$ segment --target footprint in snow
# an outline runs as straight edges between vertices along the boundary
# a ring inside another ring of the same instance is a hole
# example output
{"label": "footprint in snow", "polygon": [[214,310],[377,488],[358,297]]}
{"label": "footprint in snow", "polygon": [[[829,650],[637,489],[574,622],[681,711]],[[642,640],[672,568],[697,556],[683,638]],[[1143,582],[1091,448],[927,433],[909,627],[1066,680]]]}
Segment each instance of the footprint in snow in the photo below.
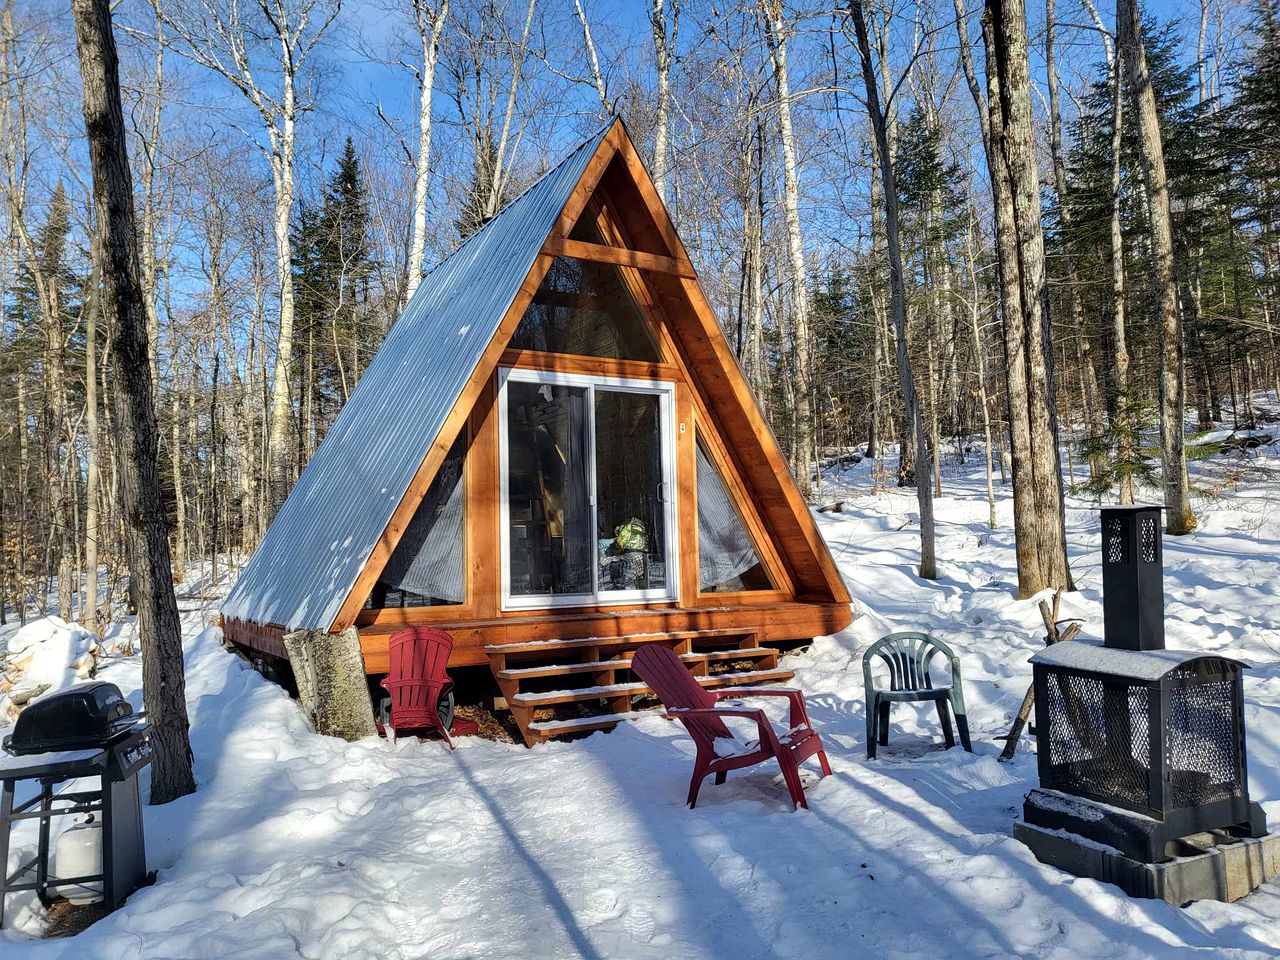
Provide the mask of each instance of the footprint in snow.
{"label": "footprint in snow", "polygon": [[624,928],[636,941],[647,942],[651,941],[656,931],[656,921],[650,908],[643,904],[636,904],[629,907],[624,922]]}
{"label": "footprint in snow", "polygon": [[616,892],[608,887],[591,891],[585,898],[582,920],[585,925],[590,926],[618,918],[622,912]]}

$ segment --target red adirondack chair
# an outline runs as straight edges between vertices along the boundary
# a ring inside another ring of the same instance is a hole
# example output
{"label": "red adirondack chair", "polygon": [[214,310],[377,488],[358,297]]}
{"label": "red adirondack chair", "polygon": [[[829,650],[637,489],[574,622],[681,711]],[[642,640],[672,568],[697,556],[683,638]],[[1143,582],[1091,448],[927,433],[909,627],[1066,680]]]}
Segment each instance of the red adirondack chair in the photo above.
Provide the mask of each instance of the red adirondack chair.
{"label": "red adirondack chair", "polygon": [[[696,744],[696,759],[687,801],[690,808],[695,807],[701,783],[709,773],[715,773],[717,785],[724,783],[729,770],[754,766],[774,756],[780,766],[794,806],[808,807],[799,773],[799,764],[811,756],[818,755],[824,777],[831,774],[831,770],[819,736],[811,727],[802,692],[794,689],[774,688],[727,688],[713,691],[702,688],[671,648],[656,643],[643,645],[632,655],[631,668],[660,698],[670,714],[684,725]],[[790,730],[780,736],[773,728],[763,710],[759,708],[717,706],[717,702],[728,697],[741,697],[784,696],[790,700]],[[726,717],[742,717],[756,721],[759,734],[758,740],[744,743],[736,738],[722,720]]]}
{"label": "red adirondack chair", "polygon": [[450,736],[453,708],[451,695],[453,684],[446,671],[453,643],[451,635],[434,627],[414,626],[396,633],[389,639],[389,673],[381,683],[390,696],[390,709],[387,727],[393,744],[399,730],[429,727],[438,731],[451,749],[455,747]]}

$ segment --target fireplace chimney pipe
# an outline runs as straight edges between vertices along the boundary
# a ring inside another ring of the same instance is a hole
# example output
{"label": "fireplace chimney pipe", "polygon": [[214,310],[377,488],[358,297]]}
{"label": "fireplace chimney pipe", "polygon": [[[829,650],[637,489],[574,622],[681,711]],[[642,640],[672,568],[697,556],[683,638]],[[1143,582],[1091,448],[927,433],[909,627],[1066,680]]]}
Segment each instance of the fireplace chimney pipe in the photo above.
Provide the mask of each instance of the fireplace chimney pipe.
{"label": "fireplace chimney pipe", "polygon": [[1104,622],[1105,645],[1112,648],[1132,650],[1161,650],[1165,648],[1163,601],[1163,576],[1161,506],[1107,506],[1101,509]]}

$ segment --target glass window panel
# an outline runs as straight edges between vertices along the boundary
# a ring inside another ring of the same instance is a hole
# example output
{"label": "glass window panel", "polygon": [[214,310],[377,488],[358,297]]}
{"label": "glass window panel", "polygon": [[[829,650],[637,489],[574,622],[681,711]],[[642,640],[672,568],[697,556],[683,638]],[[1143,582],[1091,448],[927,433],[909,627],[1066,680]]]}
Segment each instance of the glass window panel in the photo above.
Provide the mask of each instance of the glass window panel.
{"label": "glass window panel", "polygon": [[507,384],[508,447],[507,451],[510,565],[510,591],[512,596],[547,596],[565,594],[589,594],[593,591],[592,560],[594,551],[588,481],[589,443],[586,388],[512,381]]}
{"label": "glass window panel", "polygon": [[366,604],[370,608],[433,606],[462,603],[464,593],[463,544],[465,438],[460,437],[451,449],[387,563]]}
{"label": "glass window panel", "polygon": [[619,266],[564,257],[556,257],[510,342],[511,348],[608,358],[658,361],[660,355],[647,323],[626,287]]}
{"label": "glass window panel", "polygon": [[582,214],[569,235],[570,239],[584,242],[604,245],[606,243],[596,223],[596,214],[588,209]]}
{"label": "glass window panel", "polygon": [[666,589],[665,528],[660,400],[658,395],[597,388],[594,399],[597,509],[596,542],[600,592]]}
{"label": "glass window panel", "polygon": [[699,436],[697,444],[697,487],[700,590],[705,593],[772,589],[774,585],[758,554],[754,543],[719,471]]}

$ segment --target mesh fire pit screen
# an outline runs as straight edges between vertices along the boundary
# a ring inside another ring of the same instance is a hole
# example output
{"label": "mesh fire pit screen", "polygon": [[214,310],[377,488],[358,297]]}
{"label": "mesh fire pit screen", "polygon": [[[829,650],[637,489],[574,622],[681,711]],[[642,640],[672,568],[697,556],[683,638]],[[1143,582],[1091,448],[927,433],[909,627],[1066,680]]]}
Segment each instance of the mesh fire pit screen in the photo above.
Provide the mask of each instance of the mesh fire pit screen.
{"label": "mesh fire pit screen", "polygon": [[1044,707],[1038,715],[1040,781],[1043,787],[1119,806],[1162,819],[1177,809],[1247,800],[1243,744],[1241,663],[1224,658],[1169,651],[1115,651],[1079,641],[1049,649],[1036,658],[1036,702]]}
{"label": "mesh fire pit screen", "polygon": [[1055,644],[1032,656],[1040,789],[1030,792],[1024,805],[1025,825],[1082,836],[1140,863],[1165,861],[1176,841],[1213,831],[1237,837],[1264,837],[1267,823],[1259,805],[1249,801],[1246,765],[1242,661],[1200,652],[1165,649],[1163,610],[1163,553],[1158,506],[1104,507],[1101,519],[1105,643],[1075,639]]}

